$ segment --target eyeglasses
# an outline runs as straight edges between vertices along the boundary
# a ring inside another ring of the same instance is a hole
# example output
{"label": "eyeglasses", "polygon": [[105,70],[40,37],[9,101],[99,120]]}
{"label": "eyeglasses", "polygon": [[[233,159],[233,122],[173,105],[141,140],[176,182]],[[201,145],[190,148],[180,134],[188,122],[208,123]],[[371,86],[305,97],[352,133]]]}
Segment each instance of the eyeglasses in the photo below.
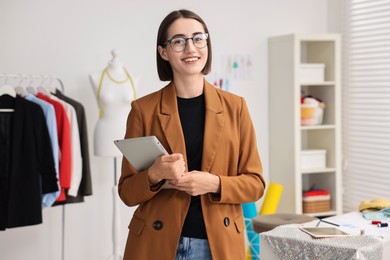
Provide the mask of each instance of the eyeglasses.
{"label": "eyeglasses", "polygon": [[176,52],[181,52],[185,49],[187,41],[191,39],[195,47],[199,48],[197,49],[201,49],[203,48],[207,45],[208,33],[197,33],[191,37],[185,38],[187,37],[179,36],[175,36],[171,39],[166,41],[164,44],[165,47],[168,43],[170,44],[172,49]]}

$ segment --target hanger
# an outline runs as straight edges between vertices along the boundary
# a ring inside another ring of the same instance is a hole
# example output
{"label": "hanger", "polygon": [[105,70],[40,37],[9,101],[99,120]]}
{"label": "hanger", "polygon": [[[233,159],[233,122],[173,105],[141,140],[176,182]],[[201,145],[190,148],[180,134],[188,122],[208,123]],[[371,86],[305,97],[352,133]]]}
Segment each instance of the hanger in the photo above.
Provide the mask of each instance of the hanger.
{"label": "hanger", "polygon": [[61,87],[61,91],[64,95],[65,92],[64,85],[61,79],[59,78],[55,79],[57,80]]}
{"label": "hanger", "polygon": [[37,93],[38,93],[36,89],[33,85],[34,78],[36,78],[40,79],[41,78],[37,75],[33,75],[31,74],[29,75],[31,79],[27,87],[25,88],[28,93],[35,95],[37,95]]}
{"label": "hanger", "polygon": [[2,85],[0,88],[0,96],[4,95],[8,95],[14,98],[16,97],[16,93],[14,88],[12,86],[8,85]]}
{"label": "hanger", "polygon": [[46,78],[50,80],[48,84],[45,86],[47,90],[51,93],[55,93],[56,92],[56,88],[54,87],[52,83],[53,83],[53,77],[51,75],[47,75]]}
{"label": "hanger", "polygon": [[[16,93],[13,87],[7,84],[8,80],[8,76],[6,74],[5,77],[5,83],[0,88],[0,96],[7,95],[12,96],[10,97],[14,98],[16,97]],[[13,109],[3,108],[5,109],[0,109],[0,112],[12,112],[15,110]]]}
{"label": "hanger", "polygon": [[17,86],[14,87],[16,93],[21,96],[24,97],[28,94],[27,93],[24,87],[22,87],[22,83],[27,76],[28,75],[23,75],[22,73],[20,76],[21,79]]}
{"label": "hanger", "polygon": [[[42,79],[42,81],[40,85],[41,86],[36,87],[36,89],[37,91],[42,93],[47,96],[51,96],[51,94],[47,87],[44,84],[44,83],[48,77],[48,76],[41,75]],[[51,78],[50,76],[49,78]]]}
{"label": "hanger", "polygon": [[8,84],[8,75],[4,74],[1,74],[1,76],[5,77],[5,81],[3,85],[0,88],[0,96],[4,95],[8,95],[15,98],[16,97],[16,93],[13,87],[9,85]]}

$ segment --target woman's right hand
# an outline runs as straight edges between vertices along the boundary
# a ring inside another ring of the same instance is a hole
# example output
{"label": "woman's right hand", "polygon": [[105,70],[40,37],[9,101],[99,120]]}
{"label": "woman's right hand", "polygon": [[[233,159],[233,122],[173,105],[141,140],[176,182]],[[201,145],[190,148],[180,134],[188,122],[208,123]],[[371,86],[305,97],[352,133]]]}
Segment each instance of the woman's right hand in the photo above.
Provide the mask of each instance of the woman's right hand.
{"label": "woman's right hand", "polygon": [[164,179],[169,180],[175,180],[181,177],[185,171],[185,162],[182,154],[176,153],[169,155],[164,155],[155,160],[152,166],[149,168],[148,173],[149,182],[153,185],[159,182]]}

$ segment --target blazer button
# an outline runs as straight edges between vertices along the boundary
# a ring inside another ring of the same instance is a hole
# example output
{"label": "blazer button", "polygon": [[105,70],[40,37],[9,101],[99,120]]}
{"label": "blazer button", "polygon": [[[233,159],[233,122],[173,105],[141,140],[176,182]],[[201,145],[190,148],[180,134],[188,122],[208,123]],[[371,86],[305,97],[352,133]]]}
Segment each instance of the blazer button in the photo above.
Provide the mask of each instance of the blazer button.
{"label": "blazer button", "polygon": [[230,219],[227,217],[225,217],[224,220],[224,224],[227,228],[230,224]]}
{"label": "blazer button", "polygon": [[155,221],[153,224],[153,228],[156,230],[161,230],[163,227],[163,222],[159,220]]}

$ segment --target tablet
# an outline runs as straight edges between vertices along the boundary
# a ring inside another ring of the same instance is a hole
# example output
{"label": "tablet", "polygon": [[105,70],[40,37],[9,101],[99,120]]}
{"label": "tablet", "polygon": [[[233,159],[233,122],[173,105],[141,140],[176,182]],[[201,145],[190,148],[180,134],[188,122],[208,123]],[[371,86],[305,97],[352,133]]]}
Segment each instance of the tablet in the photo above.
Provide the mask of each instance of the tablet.
{"label": "tablet", "polygon": [[114,140],[115,144],[129,162],[137,171],[141,171],[151,166],[157,158],[163,155],[167,155],[168,153],[163,146],[159,141],[156,136],[144,136],[146,137],[131,138],[119,140]]}
{"label": "tablet", "polygon": [[353,236],[353,234],[349,234],[339,229],[332,227],[301,227],[299,229],[306,233],[310,235],[314,238],[327,238],[332,237],[349,236]]}

